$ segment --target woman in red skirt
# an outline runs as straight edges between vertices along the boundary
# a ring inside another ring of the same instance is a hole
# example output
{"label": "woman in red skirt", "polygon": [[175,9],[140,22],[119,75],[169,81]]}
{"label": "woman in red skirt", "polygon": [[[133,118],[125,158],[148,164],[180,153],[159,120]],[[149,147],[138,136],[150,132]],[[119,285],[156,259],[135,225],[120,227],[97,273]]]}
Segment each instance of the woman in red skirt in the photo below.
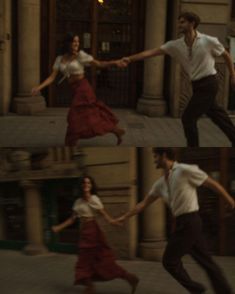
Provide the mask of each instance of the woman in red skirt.
{"label": "woman in red skirt", "polygon": [[57,56],[50,76],[38,86],[32,89],[32,94],[34,95],[38,94],[41,90],[55,81],[55,79],[59,72],[63,73],[63,77],[59,83],[65,79],[67,79],[71,87],[73,95],[72,103],[68,113],[67,119],[68,125],[65,140],[65,145],[70,146],[75,146],[80,138],[90,138],[99,135],[103,135],[110,132],[114,134],[117,138],[117,145],[121,144],[123,136],[125,132],[123,128],[118,127],[118,120],[109,108],[102,102],[97,100],[92,88],[84,76],[84,68],[88,65],[94,65],[103,68],[115,65],[120,67],[120,61],[100,61],[96,60],[90,55],[81,50],[80,49],[80,45],[79,36],[75,34],[69,34],[65,40],[62,55]]}
{"label": "woman in red skirt", "polygon": [[95,293],[93,282],[96,281],[106,281],[118,278],[126,280],[131,285],[131,293],[134,294],[139,280],[135,275],[128,272],[116,263],[114,254],[108,244],[102,231],[95,220],[96,212],[100,213],[108,223],[115,224],[113,218],[105,211],[102,203],[96,194],[96,186],[94,180],[88,176],[82,178],[82,197],[76,200],[73,206],[73,213],[71,217],[62,223],[51,228],[53,232],[57,233],[74,223],[78,216],[80,219],[79,249],[79,256],[75,270],[75,284],[86,285],[85,294],[91,294]]}

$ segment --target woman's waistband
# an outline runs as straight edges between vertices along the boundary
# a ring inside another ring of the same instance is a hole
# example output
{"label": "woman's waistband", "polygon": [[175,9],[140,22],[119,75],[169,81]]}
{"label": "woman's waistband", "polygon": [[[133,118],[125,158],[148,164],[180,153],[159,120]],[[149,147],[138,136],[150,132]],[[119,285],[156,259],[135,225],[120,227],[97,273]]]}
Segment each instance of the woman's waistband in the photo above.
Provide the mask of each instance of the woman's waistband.
{"label": "woman's waistband", "polygon": [[86,223],[93,221],[95,221],[95,218],[93,217],[82,217],[81,216],[80,221],[81,224]]}
{"label": "woman's waistband", "polygon": [[85,80],[86,80],[85,76],[84,76],[80,78],[75,78],[75,79],[70,81],[69,84],[71,85],[75,84],[80,83]]}

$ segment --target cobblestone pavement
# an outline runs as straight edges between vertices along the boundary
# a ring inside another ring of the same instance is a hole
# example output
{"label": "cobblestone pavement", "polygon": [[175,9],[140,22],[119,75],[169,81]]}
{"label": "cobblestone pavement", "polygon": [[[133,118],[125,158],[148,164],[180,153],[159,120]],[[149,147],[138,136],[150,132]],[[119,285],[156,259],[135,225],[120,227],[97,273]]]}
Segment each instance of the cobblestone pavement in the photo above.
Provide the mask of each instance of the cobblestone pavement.
{"label": "cobblestone pavement", "polygon": [[[0,250],[0,294],[7,294],[69,294],[82,293],[84,287],[78,286],[73,286],[73,272],[76,259],[76,255],[58,254],[51,253],[43,256],[27,256],[18,251]],[[160,262],[152,262],[140,260],[132,261],[117,261],[128,270],[138,275],[141,280],[137,289],[136,294],[188,294],[163,268]],[[130,288],[124,281],[116,279],[112,281],[106,282],[96,283],[97,294],[126,294],[130,293]],[[209,283],[205,274],[192,259],[187,256],[184,259],[186,268],[192,277],[198,281],[204,283],[208,288],[207,294],[212,294],[213,292],[210,287]],[[235,289],[235,257],[214,257],[223,270],[234,289]]]}
{"label": "cobblestone pavement", "polygon": [[[64,144],[64,140],[66,129],[66,121],[67,109],[63,108],[48,108],[43,112],[33,116],[19,116],[14,114],[10,114],[6,116],[0,116],[0,147],[45,147],[60,146]],[[123,142],[121,146],[134,146],[143,147],[148,146],[171,147],[186,147],[186,142],[184,136],[181,120],[167,117],[161,118],[151,118],[144,115],[137,114],[135,111],[126,109],[114,109],[114,112],[120,120],[120,126],[126,129],[126,133],[123,138]],[[231,146],[229,141],[219,128],[212,123],[209,118],[201,118],[198,123],[201,147],[227,147]],[[79,141],[79,146],[115,146],[116,142],[116,138],[111,133],[106,135],[89,139],[84,139]],[[232,118],[235,124],[235,117]]]}

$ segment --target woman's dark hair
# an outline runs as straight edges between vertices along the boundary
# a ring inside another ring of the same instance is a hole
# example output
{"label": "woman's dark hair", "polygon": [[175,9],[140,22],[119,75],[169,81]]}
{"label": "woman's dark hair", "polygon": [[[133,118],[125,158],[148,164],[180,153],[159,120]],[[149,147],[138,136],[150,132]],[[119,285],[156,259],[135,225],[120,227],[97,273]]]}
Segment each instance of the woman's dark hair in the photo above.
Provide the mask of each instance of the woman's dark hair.
{"label": "woman's dark hair", "polygon": [[61,50],[61,54],[65,54],[70,52],[70,48],[71,44],[76,36],[78,36],[78,34],[70,32],[71,33],[68,33],[65,37],[63,41]]}
{"label": "woman's dark hair", "polygon": [[152,149],[154,154],[157,154],[161,156],[164,154],[165,154],[168,159],[171,160],[175,160],[175,153],[173,149],[174,148],[161,148],[155,147]]}
{"label": "woman's dark hair", "polygon": [[194,22],[194,29],[196,29],[200,23],[201,22],[200,17],[196,14],[192,12],[183,12],[179,15],[178,19],[183,18],[189,22],[191,23]]}
{"label": "woman's dark hair", "polygon": [[88,178],[91,182],[92,187],[91,188],[91,194],[96,195],[97,195],[97,186],[94,179],[90,176],[89,175],[85,175],[81,177],[78,180],[78,197],[82,197],[83,192],[82,188],[82,184],[83,184],[85,179]]}

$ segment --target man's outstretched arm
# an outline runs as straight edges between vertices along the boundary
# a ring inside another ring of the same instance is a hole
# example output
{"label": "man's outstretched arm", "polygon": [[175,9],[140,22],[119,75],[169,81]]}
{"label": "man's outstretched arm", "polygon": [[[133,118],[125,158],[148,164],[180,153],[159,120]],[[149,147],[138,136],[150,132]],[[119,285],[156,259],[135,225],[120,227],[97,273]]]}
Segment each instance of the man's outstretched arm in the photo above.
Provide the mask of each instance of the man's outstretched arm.
{"label": "man's outstretched arm", "polygon": [[146,50],[136,54],[126,57],[123,58],[129,61],[127,62],[133,62],[141,60],[152,57],[164,55],[167,53],[162,49],[158,48],[157,50],[156,48],[154,49]]}
{"label": "man's outstretched arm", "polygon": [[235,88],[235,73],[234,66],[231,56],[226,49],[222,54],[222,56],[224,59],[229,70],[231,78],[231,84],[234,90]]}
{"label": "man's outstretched arm", "polygon": [[131,217],[135,215],[140,213],[141,212],[152,203],[158,199],[160,197],[158,197],[147,195],[142,201],[137,204],[134,208],[127,212],[123,215],[115,220],[117,222],[122,222]]}
{"label": "man's outstretched arm", "polygon": [[221,196],[230,206],[233,210],[235,207],[235,202],[234,200],[229,193],[225,190],[223,186],[216,181],[214,180],[210,177],[208,177],[204,183],[201,185],[208,188],[212,190]]}

